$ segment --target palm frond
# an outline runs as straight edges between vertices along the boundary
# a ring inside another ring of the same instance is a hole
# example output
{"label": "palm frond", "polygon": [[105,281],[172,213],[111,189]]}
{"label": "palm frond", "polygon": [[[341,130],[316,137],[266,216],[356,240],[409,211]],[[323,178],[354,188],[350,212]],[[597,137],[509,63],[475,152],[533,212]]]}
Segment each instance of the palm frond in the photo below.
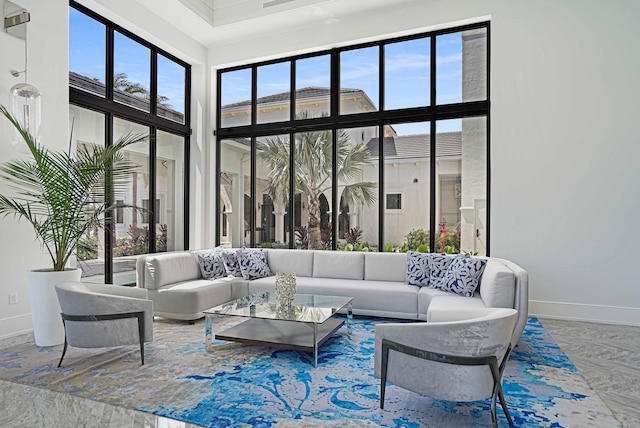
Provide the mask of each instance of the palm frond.
{"label": "palm frond", "polygon": [[376,194],[377,184],[376,182],[358,182],[360,183],[349,184],[344,187],[342,195],[346,202],[352,203],[350,202],[358,203],[362,205],[369,205],[376,202],[377,198]]}
{"label": "palm frond", "polygon": [[52,151],[38,144],[35,140],[5,108],[0,105],[0,112],[9,120],[22,136],[32,155],[30,159],[10,161],[0,165],[0,179],[10,191],[11,196],[0,195],[0,215],[12,215],[31,224],[37,238],[48,251],[52,260],[54,270],[63,270],[79,241],[89,228],[104,227],[105,213],[115,208],[110,201],[116,192],[123,190],[138,166],[123,156],[122,150],[130,145],[145,140],[145,136],[130,134],[124,136],[112,145],[104,147],[92,146],[90,151],[86,146],[78,148],[72,156],[71,151]]}

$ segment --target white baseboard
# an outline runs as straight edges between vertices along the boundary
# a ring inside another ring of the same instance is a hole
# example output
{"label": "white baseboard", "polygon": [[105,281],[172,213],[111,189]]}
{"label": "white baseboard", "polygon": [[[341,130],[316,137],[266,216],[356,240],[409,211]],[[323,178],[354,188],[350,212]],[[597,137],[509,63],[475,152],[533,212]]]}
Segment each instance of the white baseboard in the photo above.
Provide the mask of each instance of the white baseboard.
{"label": "white baseboard", "polygon": [[640,326],[640,308],[571,303],[543,301],[529,300],[529,315],[539,317],[580,321],[614,324]]}
{"label": "white baseboard", "polygon": [[32,323],[30,313],[16,316],[0,319],[0,349],[28,342],[33,341],[33,334]]}

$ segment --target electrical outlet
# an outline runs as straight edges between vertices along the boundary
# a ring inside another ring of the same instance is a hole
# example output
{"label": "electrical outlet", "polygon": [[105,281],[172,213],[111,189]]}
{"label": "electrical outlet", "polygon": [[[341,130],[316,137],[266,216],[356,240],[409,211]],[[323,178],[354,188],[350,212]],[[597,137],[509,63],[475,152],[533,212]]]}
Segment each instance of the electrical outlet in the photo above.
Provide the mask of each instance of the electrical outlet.
{"label": "electrical outlet", "polygon": [[18,293],[10,293],[9,296],[9,304],[12,305],[17,304],[18,302]]}

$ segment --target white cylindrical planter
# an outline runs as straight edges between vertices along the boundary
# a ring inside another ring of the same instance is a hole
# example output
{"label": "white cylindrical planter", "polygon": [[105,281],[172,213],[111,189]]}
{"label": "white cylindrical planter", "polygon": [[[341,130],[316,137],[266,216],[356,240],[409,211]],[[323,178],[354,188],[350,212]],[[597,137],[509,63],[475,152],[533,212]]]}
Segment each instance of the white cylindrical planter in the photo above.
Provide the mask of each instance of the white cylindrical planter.
{"label": "white cylindrical planter", "polygon": [[36,346],[52,346],[64,343],[64,328],[61,317],[61,308],[54,288],[57,283],[68,281],[80,281],[82,271],[79,269],[71,269],[63,271],[40,270],[31,271],[27,272],[27,281],[31,313]]}

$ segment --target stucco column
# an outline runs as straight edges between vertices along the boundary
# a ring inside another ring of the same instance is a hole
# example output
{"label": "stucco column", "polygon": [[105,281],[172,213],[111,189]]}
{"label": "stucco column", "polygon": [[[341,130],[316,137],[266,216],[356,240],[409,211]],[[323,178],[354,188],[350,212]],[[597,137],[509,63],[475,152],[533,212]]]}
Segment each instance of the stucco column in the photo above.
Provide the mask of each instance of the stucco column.
{"label": "stucco column", "polygon": [[349,214],[348,212],[349,220],[349,228],[352,228],[359,225],[358,222],[358,213],[356,209],[351,204],[349,207]]}
{"label": "stucco column", "polygon": [[276,200],[274,203],[274,209],[273,213],[275,218],[275,241],[281,243],[286,243],[285,236],[285,231],[284,218],[286,214],[285,205],[282,201]]}
{"label": "stucco column", "polygon": [[[486,218],[482,225],[476,225],[476,203],[486,199],[486,164],[486,118],[462,118],[462,146],[463,150],[461,164],[461,209],[460,242],[461,250],[478,251],[484,256],[484,246],[476,240],[476,229],[483,229],[478,232],[483,235]],[[463,63],[462,68],[462,102],[486,98],[486,30],[471,30],[462,32]]]}
{"label": "stucco column", "polygon": [[239,174],[233,174],[232,179],[232,199],[233,211],[231,217],[231,230],[231,235],[230,239],[233,247],[242,247],[244,244],[244,220],[243,216],[244,210],[244,172],[243,163],[240,163]]}

